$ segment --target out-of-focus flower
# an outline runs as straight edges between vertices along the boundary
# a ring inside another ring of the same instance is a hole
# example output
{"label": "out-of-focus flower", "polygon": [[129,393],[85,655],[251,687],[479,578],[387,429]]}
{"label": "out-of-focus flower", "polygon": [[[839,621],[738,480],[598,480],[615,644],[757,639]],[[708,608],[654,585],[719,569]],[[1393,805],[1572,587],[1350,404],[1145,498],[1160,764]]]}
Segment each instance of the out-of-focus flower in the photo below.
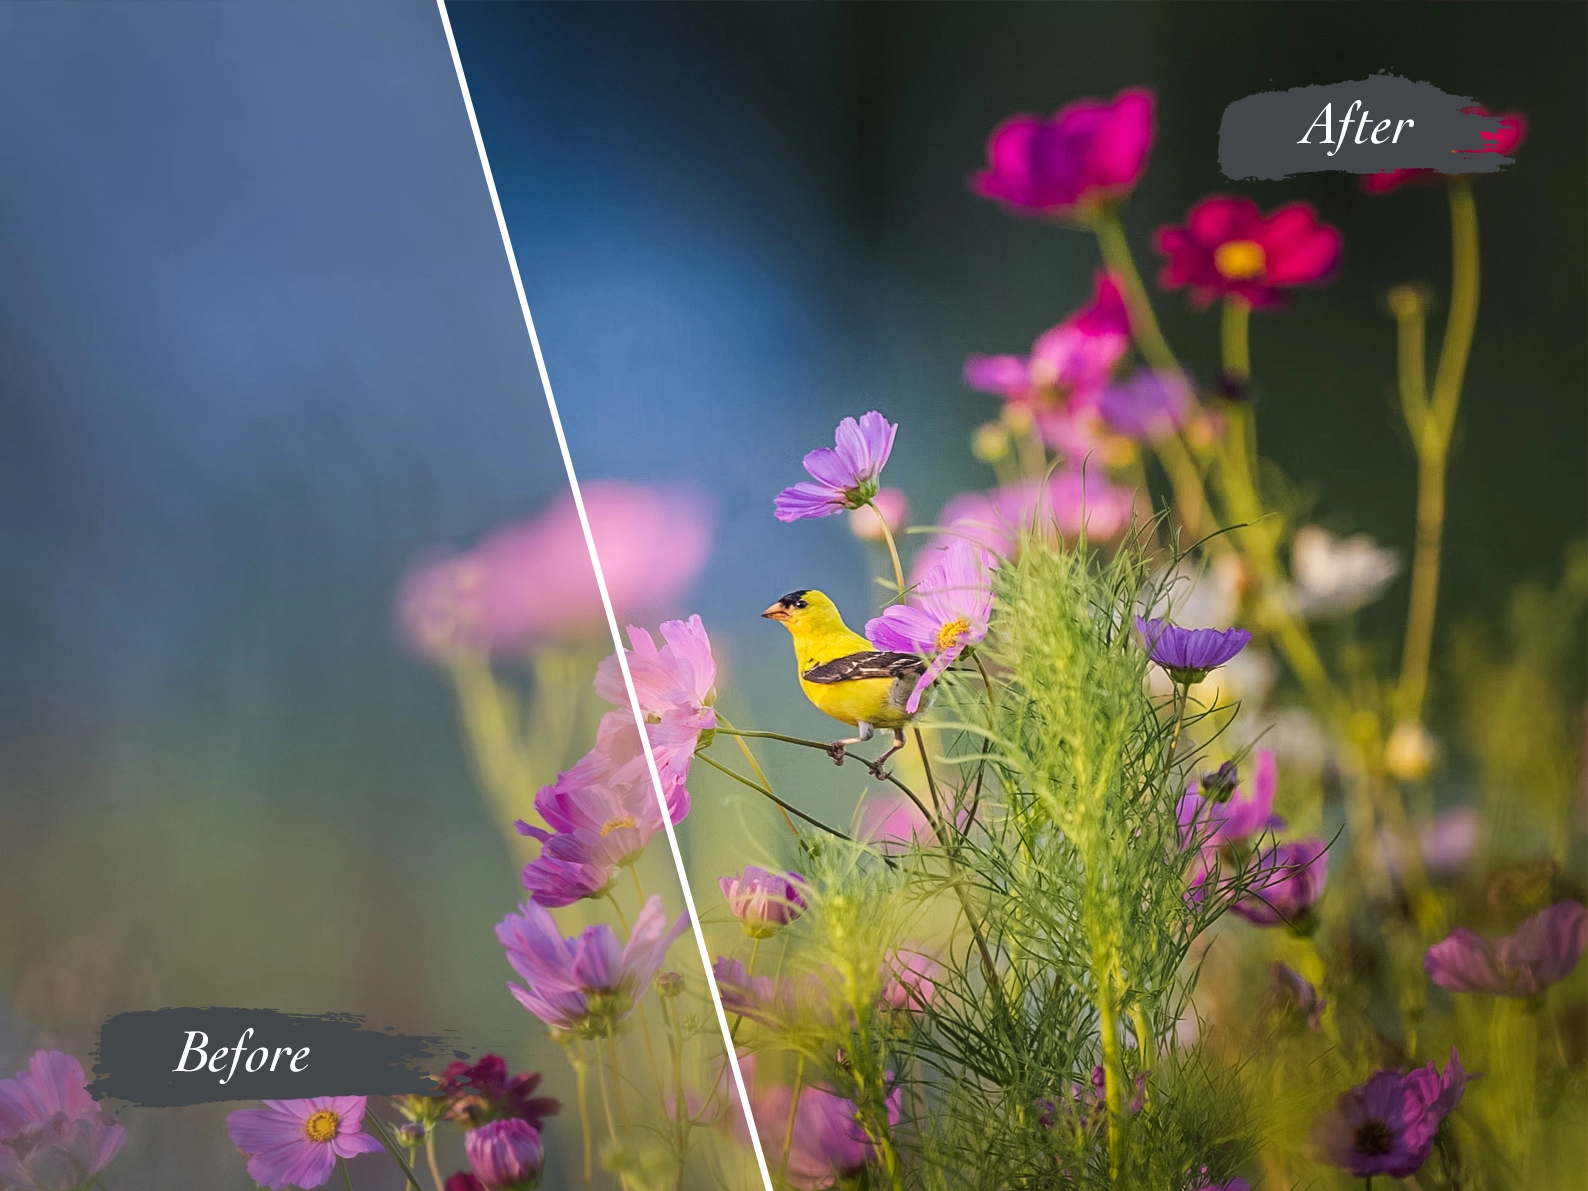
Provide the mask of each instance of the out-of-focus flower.
{"label": "out-of-focus flower", "polygon": [[1588,942],[1588,912],[1582,904],[1564,900],[1524,920],[1514,934],[1490,942],[1462,927],[1426,950],[1424,970],[1435,983],[1451,991],[1517,997],[1530,996],[1565,978],[1576,966]]}
{"label": "out-of-focus flower", "polygon": [[383,1150],[380,1140],[362,1130],[367,1098],[359,1096],[265,1101],[265,1109],[233,1111],[227,1118],[228,1133],[236,1147],[249,1158],[247,1170],[256,1183],[275,1189],[290,1187],[310,1189],[324,1185],[339,1159]]}
{"label": "out-of-focus flower", "polygon": [[[1225,781],[1235,781],[1228,796],[1221,800],[1206,796],[1207,777],[1190,785],[1177,806],[1182,849],[1201,848],[1207,858],[1225,848],[1243,848],[1255,835],[1284,828],[1285,820],[1272,812],[1277,788],[1277,763],[1272,750],[1262,749],[1254,753],[1250,790],[1241,782],[1231,763],[1231,772],[1225,777],[1216,776],[1215,787],[1220,788]],[[1220,766],[1219,774],[1225,774],[1225,766]]]}
{"label": "out-of-focus flower", "polygon": [[1120,91],[1112,100],[1083,99],[1062,107],[1050,120],[1024,113],[1007,119],[992,132],[987,145],[988,167],[974,175],[971,186],[976,193],[999,201],[1014,211],[1033,216],[1076,217],[1099,205],[1126,196],[1141,178],[1154,136],[1154,98],[1150,89],[1132,88]]}
{"label": "out-of-focus flower", "polygon": [[1035,423],[1044,441],[1077,462],[1096,451],[1107,455],[1106,430],[1098,404],[1115,368],[1128,349],[1130,340],[1128,317],[1117,278],[1102,269],[1097,273],[1092,301],[1037,338],[1029,357],[973,355],[967,360],[963,376],[970,387],[1005,398],[1005,430],[1018,427],[1022,433]]}
{"label": "out-of-focus flower", "polygon": [[[821,1085],[802,1087],[796,1104],[791,1087],[764,1084],[756,1078],[755,1056],[742,1055],[739,1060],[763,1147],[769,1156],[782,1154],[786,1129],[790,1138],[786,1176],[789,1185],[802,1191],[832,1187],[860,1173],[878,1155],[859,1121],[856,1105]],[[903,1090],[895,1089],[885,1100],[890,1124],[898,1124]],[[748,1133],[742,1113],[732,1113],[733,1126],[742,1141],[748,1143]]]}
{"label": "out-of-focus flower", "polygon": [[1473,808],[1463,807],[1440,812],[1419,831],[1419,844],[1425,869],[1433,876],[1448,876],[1460,870],[1476,851],[1481,832],[1479,815]]}
{"label": "out-of-focus flower", "polygon": [[533,901],[524,902],[519,913],[508,915],[495,930],[510,963],[527,985],[507,985],[520,1004],[553,1028],[585,1037],[599,1037],[631,1013],[661,964],[667,950],[689,923],[687,913],[668,926],[659,896],[652,895],[636,917],[628,942],[621,947],[612,928],[604,923],[588,927],[575,938],[563,938],[549,913]]}
{"label": "out-of-focus flower", "polygon": [[445,1069],[438,1082],[437,1096],[441,1099],[446,1117],[467,1130],[492,1121],[511,1118],[523,1120],[539,1130],[545,1118],[558,1113],[561,1105],[555,1098],[533,1096],[542,1078],[538,1073],[511,1075],[504,1059],[499,1055],[487,1054],[476,1063],[454,1062]]}
{"label": "out-of-focus flower", "polygon": [[447,1179],[444,1186],[444,1191],[486,1191],[483,1183],[471,1172],[457,1172]]}
{"label": "out-of-focus flower", "polygon": [[892,605],[866,625],[866,637],[879,649],[935,655],[907,699],[906,712],[915,714],[925,690],[969,647],[986,637],[993,603],[988,561],[983,552],[961,538],[951,541],[911,594],[909,605]]}
{"label": "out-of-focus flower", "polygon": [[797,872],[774,873],[752,865],[746,867],[742,873],[719,878],[719,886],[733,913],[740,921],[746,934],[757,939],[767,938],[802,914],[807,907],[801,889],[806,883]]}
{"label": "out-of-focus flower", "polygon": [[1208,672],[1228,662],[1245,648],[1252,636],[1249,631],[1238,628],[1221,630],[1180,628],[1162,619],[1146,619],[1137,616],[1135,625],[1150,659],[1167,671],[1175,681],[1185,684],[1201,682]]}
{"label": "out-of-focus flower", "polygon": [[1213,771],[1204,773],[1195,787],[1202,797],[1217,802],[1228,802],[1239,786],[1239,772],[1237,764],[1234,760],[1226,760]]}
{"label": "out-of-focus flower", "polygon": [[1304,618],[1332,617],[1350,613],[1376,600],[1402,569],[1398,552],[1378,545],[1365,533],[1341,539],[1318,527],[1309,525],[1295,532],[1291,552],[1293,587],[1291,593],[1291,609]]}
{"label": "out-of-focus flower", "polygon": [[930,1006],[936,994],[936,983],[941,977],[944,966],[931,956],[914,950],[900,949],[889,952],[884,963],[881,1002],[896,1011],[923,1012]]}
{"label": "out-of-focus flower", "polygon": [[851,417],[841,420],[835,432],[836,448],[820,448],[805,454],[803,466],[816,482],[801,482],[783,490],[775,499],[775,516],[784,522],[823,517],[864,506],[878,492],[880,475],[890,454],[898,426],[872,410],[857,420]]}
{"label": "out-of-focus flower", "polygon": [[[665,644],[659,648],[648,630],[629,626],[631,646],[625,653],[641,709],[648,717],[701,731],[715,727],[714,713],[716,666],[708,636],[698,614],[685,621],[664,621],[659,628]],[[624,707],[629,701],[617,656],[613,654],[598,665],[595,681],[595,692],[608,702]]]}
{"label": "out-of-focus flower", "polygon": [[[1106,1100],[1106,1075],[1103,1066],[1093,1066],[1087,1083],[1072,1081],[1064,1098],[1059,1102],[1044,1098],[1035,1105],[1040,1123],[1046,1128],[1052,1128],[1061,1121],[1069,1124],[1079,1133],[1104,1129],[1107,1117]],[[1146,1073],[1139,1073],[1134,1077],[1132,1098],[1126,1105],[1126,1111],[1132,1115],[1139,1112],[1145,1101]]]}
{"label": "out-of-focus flower", "polygon": [[868,541],[881,541],[885,539],[884,524],[889,533],[897,534],[905,523],[908,513],[908,501],[904,493],[897,488],[879,488],[870,506],[850,511],[849,522],[851,532],[858,538]]}
{"label": "out-of-focus flower", "polygon": [[1289,1015],[1293,1014],[1305,1022],[1306,1028],[1314,1032],[1321,1028],[1321,1018],[1327,1006],[1327,1000],[1319,995],[1316,988],[1300,974],[1284,964],[1276,962],[1271,965],[1272,978],[1270,999],[1274,1006],[1281,1014]]}
{"label": "out-of-focus flower", "polygon": [[1437,758],[1438,750],[1433,737],[1419,721],[1408,719],[1396,723],[1385,745],[1384,758],[1385,767],[1392,776],[1402,781],[1418,781],[1428,776]]}
{"label": "out-of-focus flower", "polygon": [[1273,307],[1282,301],[1281,289],[1324,280],[1337,265],[1343,241],[1338,229],[1318,221],[1312,205],[1301,202],[1286,204],[1264,217],[1250,198],[1214,195],[1202,200],[1188,212],[1186,225],[1159,228],[1154,245],[1167,259],[1159,283],[1169,290],[1189,285],[1193,304],[1201,309],[1217,298],[1240,297],[1254,308]]}
{"label": "out-of-focus flower", "polygon": [[[398,618],[404,639],[415,652],[432,661],[444,661],[461,653],[497,653],[524,648],[542,640],[592,635],[604,631],[605,619],[583,531],[570,493],[556,501],[538,517],[499,528],[468,552],[419,564],[403,581],[398,598]],[[597,480],[583,486],[584,503],[616,614],[636,618],[666,608],[690,585],[709,555],[714,517],[705,499],[688,490]]]}
{"label": "out-of-focus flower", "polygon": [[1175,372],[1141,369],[1127,380],[1111,385],[1102,391],[1098,399],[1099,412],[1106,425],[1136,441],[1153,441],[1166,437],[1183,425],[1192,408],[1191,391],[1182,376]]}
{"label": "out-of-focus flower", "polygon": [[[1481,139],[1485,142],[1481,148],[1457,151],[1465,153],[1492,153],[1508,156],[1524,141],[1527,129],[1525,117],[1519,112],[1498,113],[1501,123],[1500,129],[1492,132],[1480,132]],[[1377,195],[1387,194],[1408,183],[1444,181],[1448,176],[1434,169],[1400,169],[1362,175],[1360,185],[1366,193]],[[1474,105],[1461,109],[1465,114],[1494,115],[1481,105]]]}
{"label": "out-of-focus flower", "polygon": [[1327,877],[1326,842],[1320,839],[1304,839],[1277,845],[1258,854],[1247,873],[1249,879],[1246,893],[1230,907],[1236,914],[1255,925],[1265,927],[1286,925],[1298,928],[1304,926],[1308,915],[1323,893]]}
{"label": "out-of-focus flower", "polygon": [[659,996],[666,998],[676,997],[682,993],[684,984],[681,973],[670,970],[658,973],[653,982],[653,986]]}
{"label": "out-of-focus flower", "polygon": [[1340,1094],[1332,1111],[1319,1119],[1313,1130],[1313,1145],[1320,1159],[1363,1179],[1382,1174],[1403,1179],[1415,1173],[1429,1156],[1441,1121],[1460,1103],[1467,1078],[1454,1049],[1442,1077],[1431,1063],[1404,1076],[1396,1070],[1379,1070],[1368,1081]]}
{"label": "out-of-focus flower", "polygon": [[78,1060],[65,1052],[40,1050],[31,1055],[27,1068],[0,1082],[0,1187],[22,1191],[69,1191],[85,1185],[115,1157],[125,1140],[125,1128],[113,1115],[103,1111],[87,1090],[87,1079]]}
{"label": "out-of-focus flower", "polygon": [[519,1118],[508,1118],[487,1123],[469,1132],[465,1139],[465,1152],[473,1172],[487,1191],[531,1191],[539,1185],[544,1161],[544,1152],[538,1130],[527,1121]]}

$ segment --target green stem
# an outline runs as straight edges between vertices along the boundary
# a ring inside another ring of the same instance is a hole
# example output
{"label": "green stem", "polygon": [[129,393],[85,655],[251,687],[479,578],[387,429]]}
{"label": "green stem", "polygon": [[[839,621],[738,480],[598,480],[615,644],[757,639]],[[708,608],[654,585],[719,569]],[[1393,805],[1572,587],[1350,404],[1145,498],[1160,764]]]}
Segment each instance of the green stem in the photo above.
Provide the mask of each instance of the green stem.
{"label": "green stem", "polygon": [[[585,1191],[591,1191],[593,1175],[593,1144],[588,1099],[588,1067],[583,1042],[569,1043],[567,1048],[570,1059],[575,1069],[577,1103],[582,1133],[583,1151],[583,1178]],[[575,1044],[578,1049],[575,1057]]]}
{"label": "green stem", "polygon": [[1153,367],[1184,374],[1160,329],[1140,275],[1137,269],[1116,209],[1110,206],[1102,208],[1091,222],[1105,265],[1119,278],[1133,336],[1145,360]]}
{"label": "green stem", "polygon": [[[772,783],[758,762],[747,741],[735,735],[734,739],[760,784],[764,793],[774,796]],[[800,840],[799,833],[789,816],[788,810],[778,802],[778,808],[786,824],[798,842]],[[718,725],[731,731],[733,726],[720,711],[716,711],[716,718]]]}
{"label": "green stem", "polygon": [[1098,1004],[1105,1085],[1105,1101],[1107,1113],[1107,1132],[1111,1185],[1119,1185],[1123,1151],[1121,1130],[1123,1121],[1123,1095],[1119,1073],[1121,1059],[1117,1016],[1111,972],[1102,972],[1098,981]]}
{"label": "green stem", "polygon": [[443,1191],[444,1181],[440,1174],[434,1143],[434,1126],[426,1129],[425,1140],[425,1148],[428,1167],[433,1179],[436,1191]]}
{"label": "green stem", "polygon": [[[782,810],[799,818],[825,832],[843,840],[854,842],[848,835],[821,822],[778,797],[770,790],[729,767],[718,762],[705,753],[697,753],[697,758],[731,778],[752,789],[773,802]],[[796,840],[800,837],[795,829]]]}
{"label": "green stem", "polygon": [[1249,338],[1249,330],[1251,305],[1244,299],[1234,294],[1225,298],[1222,310],[1221,341],[1223,369],[1227,377],[1244,383],[1250,380],[1251,373]]}
{"label": "green stem", "polygon": [[804,1054],[800,1054],[797,1058],[796,1071],[786,1123],[779,1170],[779,1182],[785,1181],[791,1150],[792,1136],[796,1119],[796,1113],[803,1086],[805,1062]]}
{"label": "green stem", "polygon": [[342,1176],[346,1191],[353,1191],[353,1188],[350,1175],[345,1158],[337,1156],[337,1164]]}
{"label": "green stem", "polygon": [[383,1123],[373,1112],[367,1112],[364,1119],[374,1127],[378,1139],[402,1170],[407,1182],[416,1191],[424,1191],[407,1161],[403,1157],[395,1142],[388,1134]]}
{"label": "green stem", "polygon": [[895,573],[898,598],[902,600],[905,592],[905,586],[901,563],[894,538],[881,509],[876,506],[874,502],[868,500],[867,504],[876,515],[881,526]]}

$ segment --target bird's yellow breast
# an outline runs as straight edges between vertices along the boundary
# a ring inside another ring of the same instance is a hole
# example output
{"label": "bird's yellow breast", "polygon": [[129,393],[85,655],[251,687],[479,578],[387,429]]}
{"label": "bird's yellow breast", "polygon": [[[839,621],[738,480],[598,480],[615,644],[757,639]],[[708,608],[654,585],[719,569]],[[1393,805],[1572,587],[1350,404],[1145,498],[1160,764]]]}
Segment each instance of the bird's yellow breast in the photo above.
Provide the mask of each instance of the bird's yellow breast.
{"label": "bird's yellow breast", "polygon": [[[898,690],[899,680],[891,678],[876,678],[858,679],[832,684],[811,683],[801,678],[801,685],[808,698],[821,711],[837,720],[853,725],[864,722],[878,728],[889,729],[906,726],[911,719],[904,711]],[[802,672],[810,667],[802,666]]]}

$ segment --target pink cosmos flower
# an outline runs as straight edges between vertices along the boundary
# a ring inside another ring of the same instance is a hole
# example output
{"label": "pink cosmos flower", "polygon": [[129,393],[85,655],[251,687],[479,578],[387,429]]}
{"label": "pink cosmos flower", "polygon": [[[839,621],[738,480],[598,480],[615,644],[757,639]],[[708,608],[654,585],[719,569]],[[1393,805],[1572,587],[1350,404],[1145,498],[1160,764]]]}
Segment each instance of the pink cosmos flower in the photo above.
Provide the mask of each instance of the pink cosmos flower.
{"label": "pink cosmos flower", "polygon": [[86,1077],[78,1060],[65,1052],[40,1050],[31,1056],[27,1068],[0,1082],[0,1187],[22,1191],[67,1191],[84,1185],[109,1164],[125,1142],[125,1128],[88,1093]]}
{"label": "pink cosmos flower", "polygon": [[1162,226],[1155,235],[1155,248],[1167,258],[1159,283],[1167,290],[1189,285],[1194,307],[1204,308],[1217,297],[1238,296],[1257,309],[1281,304],[1281,289],[1324,280],[1337,264],[1344,239],[1336,228],[1319,222],[1310,203],[1288,203],[1264,217],[1250,198],[1216,195],[1205,198],[1189,211],[1185,226]]}
{"label": "pink cosmos flower", "polygon": [[[598,634],[604,630],[605,620],[583,531],[570,493],[555,501],[537,517],[500,527],[468,552],[422,563],[403,580],[397,602],[398,621],[405,641],[420,657],[442,662],[463,653],[500,653],[526,648],[539,641]],[[582,486],[585,504],[609,593],[619,616],[636,617],[666,608],[691,584],[709,555],[714,517],[705,499],[689,490],[597,480]]]}
{"label": "pink cosmos flower", "polygon": [[1003,397],[1009,405],[1029,410],[1045,442],[1078,461],[1104,445],[1098,401],[1116,366],[1128,350],[1130,339],[1128,316],[1117,279],[1105,270],[1097,271],[1092,302],[1037,338],[1029,357],[972,355],[965,364],[964,377],[968,386]]}
{"label": "pink cosmos flower", "polygon": [[831,1025],[841,996],[836,990],[837,974],[826,968],[774,977],[752,976],[739,960],[718,956],[713,965],[713,972],[726,1011],[779,1031],[810,1025]]}
{"label": "pink cosmos flower", "polygon": [[988,168],[975,174],[970,185],[977,194],[997,200],[1019,214],[1074,218],[1101,204],[1127,196],[1141,177],[1154,136],[1154,97],[1150,89],[1133,88],[1121,91],[1110,101],[1083,99],[1064,106],[1049,120],[1027,114],[1014,115],[995,128],[987,144]]}
{"label": "pink cosmos flower", "polygon": [[[1479,133],[1485,144],[1479,149],[1458,151],[1466,153],[1492,153],[1508,156],[1525,140],[1527,128],[1525,117],[1519,112],[1499,113],[1501,127],[1497,131]],[[1380,195],[1390,193],[1408,183],[1444,181],[1448,176],[1434,169],[1399,169],[1361,176],[1361,188],[1368,194]],[[1482,104],[1461,109],[1465,114],[1492,115]]]}
{"label": "pink cosmos flower", "polygon": [[898,949],[889,952],[884,963],[884,981],[880,999],[883,1004],[896,1011],[924,1012],[936,998],[936,981],[942,977],[943,965],[931,956],[914,950]]}
{"label": "pink cosmos flower", "polygon": [[1562,901],[1524,920],[1515,933],[1490,943],[1466,928],[1460,928],[1426,950],[1424,970],[1435,983],[1451,991],[1517,997],[1531,996],[1571,974],[1588,943],[1588,909],[1574,901]]}
{"label": "pink cosmos flower", "polygon": [[321,1186],[328,1180],[338,1160],[384,1149],[378,1138],[362,1131],[366,1097],[317,1097],[297,1100],[267,1100],[263,1109],[237,1110],[227,1116],[228,1135],[240,1151],[249,1156],[247,1171],[258,1184],[275,1189],[291,1187],[309,1189]]}
{"label": "pink cosmos flower", "polygon": [[557,1113],[562,1105],[554,1098],[533,1096],[541,1080],[539,1073],[511,1075],[504,1059],[500,1055],[488,1054],[475,1063],[456,1061],[448,1065],[438,1080],[437,1095],[444,1099],[444,1116],[466,1130],[494,1120],[510,1118],[522,1119],[539,1130],[545,1118]]}
{"label": "pink cosmos flower", "polygon": [[465,1151],[472,1171],[486,1191],[530,1191],[539,1185],[544,1161],[544,1151],[538,1130],[522,1118],[508,1118],[488,1123],[465,1134]]}
{"label": "pink cosmos flower", "polygon": [[908,513],[908,499],[900,489],[883,487],[878,489],[870,506],[852,510],[849,519],[850,531],[858,538],[865,541],[881,541],[885,539],[884,524],[888,532],[897,534],[906,521]]}
{"label": "pink cosmos flower", "polygon": [[524,903],[517,914],[508,914],[495,930],[512,967],[527,983],[523,986],[511,983],[507,986],[519,1003],[553,1028],[585,1037],[600,1037],[631,1013],[664,960],[667,950],[688,925],[687,912],[668,926],[659,896],[651,895],[635,920],[627,944],[620,945],[612,928],[604,923],[588,927],[574,938],[563,938],[550,914],[532,900]]}
{"label": "pink cosmos flower", "polygon": [[[664,621],[659,628],[665,644],[659,648],[648,630],[629,626],[631,649],[625,651],[641,709],[647,717],[703,732],[716,726],[711,706],[715,699],[716,666],[708,636],[698,614],[685,621]],[[617,658],[615,654],[598,665],[594,689],[605,701],[627,707],[628,697]]]}
{"label": "pink cosmos flower", "polygon": [[[1182,849],[1201,848],[1206,855],[1228,847],[1242,848],[1259,833],[1283,828],[1286,822],[1272,811],[1277,788],[1277,764],[1273,750],[1261,749],[1254,754],[1250,790],[1239,779],[1238,769],[1222,766],[1219,771],[1189,785],[1177,808]],[[1221,791],[1228,780],[1234,783],[1224,800],[1209,796],[1208,790]]]}
{"label": "pink cosmos flower", "polygon": [[918,710],[923,692],[970,646],[983,640],[987,632],[992,608],[992,589],[988,575],[989,563],[984,554],[963,539],[952,540],[912,594],[910,605],[893,605],[866,625],[866,637],[879,649],[935,655],[908,697],[905,710],[912,715]]}
{"label": "pink cosmos flower", "polygon": [[[793,1089],[783,1085],[764,1085],[756,1079],[756,1059],[750,1055],[741,1055],[740,1063],[763,1147],[770,1160],[780,1160],[792,1106],[793,1122],[786,1175],[788,1185],[803,1191],[832,1187],[859,1174],[877,1155],[858,1119],[856,1106],[822,1085],[802,1087],[797,1103],[792,1103]],[[898,1124],[903,1095],[901,1087],[890,1094],[886,1102],[890,1123]],[[733,1113],[733,1125],[742,1142],[748,1143],[748,1133],[742,1113]]]}
{"label": "pink cosmos flower", "polygon": [[1234,913],[1257,926],[1302,925],[1306,916],[1323,894],[1327,876],[1326,841],[1309,838],[1277,845],[1258,854],[1247,873],[1252,878],[1247,891],[1231,908]]}
{"label": "pink cosmos flower", "polygon": [[774,873],[752,865],[746,867],[742,873],[719,878],[719,886],[733,913],[740,921],[746,934],[757,939],[767,938],[802,914],[807,906],[801,891],[807,882],[797,872]]}
{"label": "pink cosmos flower", "polygon": [[1467,1077],[1454,1048],[1442,1077],[1432,1063],[1404,1075],[1394,1070],[1379,1070],[1365,1083],[1340,1094],[1333,1111],[1320,1118],[1313,1130],[1313,1145],[1320,1159],[1363,1179],[1381,1174],[1403,1179],[1416,1173],[1430,1155],[1440,1123],[1461,1102]]}
{"label": "pink cosmos flower", "polygon": [[775,497],[775,516],[784,522],[829,516],[847,509],[858,509],[872,499],[878,491],[880,474],[890,454],[898,427],[874,410],[858,419],[844,418],[835,430],[835,449],[822,448],[806,453],[802,465],[817,483],[802,482],[785,489]]}

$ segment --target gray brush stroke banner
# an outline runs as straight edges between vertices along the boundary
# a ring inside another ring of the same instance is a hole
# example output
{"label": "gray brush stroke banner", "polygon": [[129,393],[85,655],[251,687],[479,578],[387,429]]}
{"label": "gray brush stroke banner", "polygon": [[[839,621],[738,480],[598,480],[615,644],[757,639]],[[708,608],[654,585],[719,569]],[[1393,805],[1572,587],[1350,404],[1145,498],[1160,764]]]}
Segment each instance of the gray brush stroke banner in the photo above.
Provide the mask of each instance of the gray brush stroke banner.
{"label": "gray brush stroke banner", "polygon": [[1259,93],[1237,100],[1226,108],[1219,132],[1219,162],[1223,174],[1233,180],[1281,180],[1302,172],[1339,171],[1362,174],[1401,169],[1432,169],[1446,174],[1493,173],[1514,160],[1495,152],[1469,152],[1485,147],[1480,133],[1499,130],[1500,118],[1462,112],[1478,101],[1445,93],[1433,85],[1385,73],[1355,81]]}
{"label": "gray brush stroke banner", "polygon": [[[274,1010],[211,1007],[164,1009],[123,1013],[104,1022],[94,1057],[96,1079],[89,1090],[97,1098],[114,1098],[145,1107],[169,1107],[237,1100],[296,1099],[321,1096],[386,1095],[434,1092],[435,1081],[425,1068],[453,1058],[467,1058],[449,1035],[411,1036],[365,1028],[363,1017],[351,1014],[298,1015]],[[195,1071],[200,1051],[204,1052],[204,1069]]]}

